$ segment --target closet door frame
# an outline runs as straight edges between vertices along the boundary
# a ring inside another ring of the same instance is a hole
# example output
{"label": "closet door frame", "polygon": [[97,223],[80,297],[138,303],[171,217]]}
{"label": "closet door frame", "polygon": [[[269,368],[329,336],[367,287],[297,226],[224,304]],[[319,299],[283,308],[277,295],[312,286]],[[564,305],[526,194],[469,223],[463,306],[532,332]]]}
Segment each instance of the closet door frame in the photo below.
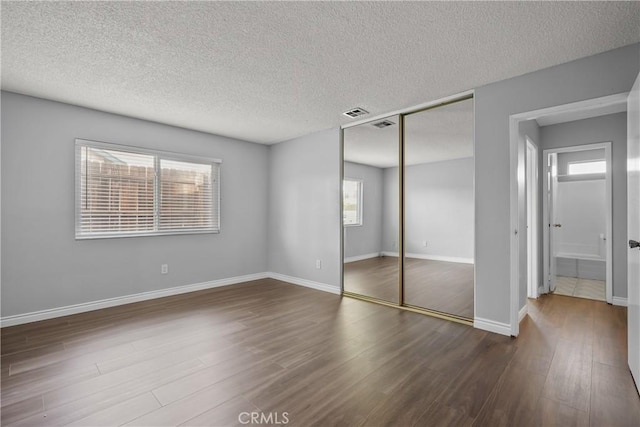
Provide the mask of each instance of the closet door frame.
{"label": "closet door frame", "polygon": [[[405,185],[405,117],[411,115],[438,108],[474,98],[474,91],[468,91],[463,93],[407,109],[379,115],[342,126],[340,130],[340,226],[340,253],[341,295],[422,314],[472,326],[473,319],[457,315],[406,304],[404,300],[405,243],[405,199],[404,195]],[[344,130],[353,127],[377,121],[394,115],[398,115],[398,130],[399,134],[398,147],[399,158],[398,177],[398,197],[399,201],[398,212],[399,223],[398,228],[398,304],[377,298],[345,291],[344,286],[344,227],[342,223],[344,166]],[[474,264],[474,309],[475,305],[475,262]],[[474,207],[475,205],[475,183],[474,185]],[[475,152],[475,140],[474,142],[474,154]]]}

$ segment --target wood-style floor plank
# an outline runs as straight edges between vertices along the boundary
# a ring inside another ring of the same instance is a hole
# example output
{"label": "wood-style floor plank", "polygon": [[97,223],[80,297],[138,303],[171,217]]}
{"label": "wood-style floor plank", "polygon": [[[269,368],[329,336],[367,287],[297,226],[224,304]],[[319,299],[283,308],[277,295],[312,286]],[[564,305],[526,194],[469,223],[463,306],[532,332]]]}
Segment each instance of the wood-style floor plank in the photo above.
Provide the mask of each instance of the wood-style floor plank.
{"label": "wood-style floor plank", "polygon": [[44,403],[42,395],[37,395],[30,398],[26,398],[15,403],[2,406],[0,413],[0,425],[7,425],[31,415],[44,411]]}
{"label": "wood-style floor plank", "polygon": [[516,340],[442,320],[266,279],[2,329],[1,386],[1,425],[15,426],[88,425],[243,425],[238,417],[243,412],[281,418],[286,411],[289,426],[415,426],[434,425],[602,426],[631,425],[640,417],[640,402],[626,365],[626,309],[597,301],[552,295],[529,302],[529,315],[521,322],[521,334]]}
{"label": "wood-style floor plank", "polygon": [[[207,427],[216,426],[242,426],[251,419],[251,413],[259,413],[259,409],[242,397],[238,396],[219,405],[199,415],[184,422],[181,426]],[[281,418],[284,422],[286,418]],[[286,419],[288,421],[288,416]]]}
{"label": "wood-style floor plank", "polygon": [[516,365],[511,365],[504,372],[474,422],[474,426],[480,427],[484,426],[507,427],[513,425],[513,420],[520,420],[519,426],[530,426],[536,415],[538,400],[545,382],[545,376],[522,369]]}
{"label": "wood-style floor plank", "polygon": [[145,393],[131,399],[109,407],[100,411],[94,413],[89,416],[66,425],[70,427],[103,426],[107,426],[120,425],[129,421],[137,418],[161,407],[160,403],[156,399],[151,393]]}
{"label": "wood-style floor plank", "polygon": [[614,418],[619,425],[640,425],[640,403],[634,394],[635,388],[633,381],[629,374],[628,368],[622,368],[594,362],[592,376],[593,380],[590,399],[590,425],[594,427],[610,424]]}
{"label": "wood-style floor plank", "polygon": [[591,388],[592,354],[592,345],[571,341],[559,340],[546,380],[543,395],[567,405],[582,411],[588,411]]}
{"label": "wood-style floor plank", "polygon": [[[582,411],[566,405],[558,401],[544,397],[541,397],[538,402],[536,416],[533,421],[533,425],[538,426],[543,426],[584,427],[589,425],[589,415],[588,411]],[[617,417],[610,420],[605,426],[617,425]]]}

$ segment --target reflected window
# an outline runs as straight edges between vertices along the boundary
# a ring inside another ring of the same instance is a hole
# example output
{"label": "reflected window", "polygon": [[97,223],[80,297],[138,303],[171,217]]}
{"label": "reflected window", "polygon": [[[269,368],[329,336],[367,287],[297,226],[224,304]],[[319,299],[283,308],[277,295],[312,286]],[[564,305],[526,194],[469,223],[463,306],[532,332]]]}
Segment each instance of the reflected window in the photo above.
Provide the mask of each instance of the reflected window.
{"label": "reflected window", "polygon": [[363,184],[361,180],[345,178],[343,181],[343,222],[344,226],[362,226],[362,188]]}

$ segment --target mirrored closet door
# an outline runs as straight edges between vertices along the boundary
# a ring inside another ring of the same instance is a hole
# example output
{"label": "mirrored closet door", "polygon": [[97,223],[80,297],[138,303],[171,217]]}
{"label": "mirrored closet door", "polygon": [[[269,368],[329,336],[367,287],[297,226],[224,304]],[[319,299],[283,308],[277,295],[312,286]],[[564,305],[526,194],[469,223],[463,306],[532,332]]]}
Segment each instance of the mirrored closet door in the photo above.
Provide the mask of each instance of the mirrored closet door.
{"label": "mirrored closet door", "polygon": [[344,292],[393,303],[399,304],[399,198],[398,188],[399,165],[399,116],[392,116],[387,118],[345,129],[343,135],[343,214]]}
{"label": "mirrored closet door", "polygon": [[421,110],[372,121],[343,129],[343,293],[348,296],[393,304],[406,309],[444,317],[470,324],[474,316],[474,179],[473,98],[467,97],[456,101]]}
{"label": "mirrored closet door", "polygon": [[474,150],[473,139],[473,99],[469,99],[407,115],[404,124],[404,233],[405,240],[404,301],[406,305],[423,308],[466,318],[473,318],[474,312]]}

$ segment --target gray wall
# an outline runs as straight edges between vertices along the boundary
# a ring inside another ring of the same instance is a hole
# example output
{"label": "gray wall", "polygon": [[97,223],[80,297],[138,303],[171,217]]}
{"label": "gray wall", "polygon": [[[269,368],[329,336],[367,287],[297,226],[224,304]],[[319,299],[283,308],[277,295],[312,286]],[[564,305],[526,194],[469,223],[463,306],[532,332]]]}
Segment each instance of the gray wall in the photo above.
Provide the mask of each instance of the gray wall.
{"label": "gray wall", "polygon": [[399,184],[398,167],[384,168],[383,177],[383,225],[382,244],[384,252],[398,253],[399,223],[399,203],[398,194]]}
{"label": "gray wall", "polygon": [[[473,184],[474,158],[465,158],[405,167],[405,250],[407,254],[430,255],[470,259],[474,257],[473,249],[474,233],[474,201]],[[396,253],[398,237],[398,167],[384,168],[383,237],[383,251]],[[423,241],[427,241],[427,247],[423,246]]]}
{"label": "gray wall", "polygon": [[[519,128],[519,135],[521,143],[518,152],[518,162],[526,167],[526,136],[540,151],[540,129],[536,120],[520,121]],[[523,232],[520,236],[519,243],[519,252],[522,256],[519,257],[519,306],[520,310],[526,305],[528,294],[527,257],[522,254],[527,254],[528,248],[527,233]],[[519,181],[519,192],[518,207],[519,227],[522,231],[527,229],[527,214],[526,181]],[[538,242],[538,260],[540,260],[538,267],[538,279],[542,278],[543,272],[542,259],[543,253],[541,239]],[[542,215],[542,208],[540,202],[538,205],[538,220],[541,221]],[[539,193],[542,187],[539,186]]]}
{"label": "gray wall", "polygon": [[[407,254],[418,254],[473,259],[474,223],[474,207],[473,180],[474,160],[472,157],[412,166],[405,168],[405,250]],[[423,241],[427,241],[427,247],[423,246]]]}
{"label": "gray wall", "polygon": [[[190,284],[262,272],[267,270],[267,243],[268,147],[140,120],[11,93],[1,92],[2,146],[2,315],[7,316]],[[140,237],[75,241],[74,236],[74,139],[77,137],[222,159],[221,180],[221,233],[217,234]],[[169,263],[169,275],[160,275],[161,263]]]}
{"label": "gray wall", "polygon": [[476,317],[510,324],[510,242],[513,231],[510,225],[510,165],[509,115],[630,91],[640,66],[639,45],[636,44],[478,88],[475,90],[476,220]]}
{"label": "gray wall", "polygon": [[344,227],[344,258],[376,253],[380,253],[382,249],[382,209],[383,189],[382,185],[383,169],[371,166],[348,162],[344,162],[344,178],[351,178],[363,180],[363,192],[362,225]]}
{"label": "gray wall", "polygon": [[[339,129],[330,129],[271,146],[269,160],[270,177],[269,184],[269,234],[268,263],[269,271],[325,284],[339,288],[341,281],[340,237],[341,229],[340,194],[340,138]],[[323,262],[321,269],[315,269],[316,258]]]}
{"label": "gray wall", "polygon": [[626,127],[626,112],[594,118],[541,127],[542,149],[549,149],[567,147],[602,142],[612,142],[612,181],[613,193],[612,197],[613,209],[612,223],[613,229],[613,296],[627,298],[627,216],[626,146],[627,142]]}

